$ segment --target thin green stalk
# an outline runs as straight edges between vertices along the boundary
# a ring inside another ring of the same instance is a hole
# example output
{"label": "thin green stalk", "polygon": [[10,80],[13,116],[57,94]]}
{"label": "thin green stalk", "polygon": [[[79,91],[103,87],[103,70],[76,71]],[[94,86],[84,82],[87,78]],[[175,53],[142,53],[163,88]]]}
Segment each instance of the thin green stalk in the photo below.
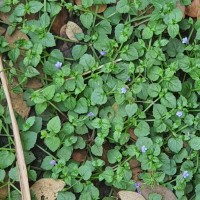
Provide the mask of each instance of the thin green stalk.
{"label": "thin green stalk", "polygon": [[67,119],[67,116],[56,106],[52,103],[53,102],[48,101],[49,104],[58,111],[61,115]]}
{"label": "thin green stalk", "polygon": [[197,151],[196,164],[196,165],[194,173],[196,173],[198,171],[199,163],[199,153]]}
{"label": "thin green stalk", "polygon": [[37,147],[40,149],[48,155],[52,157],[53,159],[57,161],[57,158],[55,157],[44,149],[40,146],[36,144],[36,148]]}

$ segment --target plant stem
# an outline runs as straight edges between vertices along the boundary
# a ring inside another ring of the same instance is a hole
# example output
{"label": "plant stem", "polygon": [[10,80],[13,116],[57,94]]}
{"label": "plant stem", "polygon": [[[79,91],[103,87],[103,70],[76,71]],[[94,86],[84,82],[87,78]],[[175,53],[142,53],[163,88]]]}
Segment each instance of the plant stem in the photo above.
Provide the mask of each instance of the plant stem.
{"label": "plant stem", "polygon": [[36,144],[36,146],[48,155],[52,157],[53,159],[57,161],[58,159],[44,149],[40,146]]}

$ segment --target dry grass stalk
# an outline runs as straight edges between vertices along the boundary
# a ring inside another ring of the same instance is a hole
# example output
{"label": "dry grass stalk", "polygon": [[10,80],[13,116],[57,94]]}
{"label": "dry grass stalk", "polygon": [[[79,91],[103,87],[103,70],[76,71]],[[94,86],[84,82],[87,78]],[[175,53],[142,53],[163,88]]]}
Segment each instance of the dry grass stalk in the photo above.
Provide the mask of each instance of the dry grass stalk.
{"label": "dry grass stalk", "polygon": [[4,72],[1,54],[0,56],[0,76],[2,83],[8,106],[12,124],[14,138],[15,144],[15,148],[16,152],[17,162],[19,173],[19,177],[21,190],[22,196],[22,200],[31,200],[27,172],[24,156],[23,150],[20,137],[19,131],[16,119],[14,114],[13,107],[11,101],[10,95],[8,89],[7,80]]}

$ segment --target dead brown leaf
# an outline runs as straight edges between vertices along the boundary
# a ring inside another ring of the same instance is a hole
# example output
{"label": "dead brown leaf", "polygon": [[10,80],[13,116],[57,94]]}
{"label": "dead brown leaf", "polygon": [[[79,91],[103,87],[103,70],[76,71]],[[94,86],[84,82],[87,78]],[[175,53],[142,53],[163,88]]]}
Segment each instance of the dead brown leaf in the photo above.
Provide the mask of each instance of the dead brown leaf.
{"label": "dead brown leaf", "polygon": [[134,159],[131,159],[129,162],[129,163],[131,169],[134,168],[142,166],[141,165],[141,164],[138,160]]}
{"label": "dead brown leaf", "polygon": [[78,41],[75,35],[79,33],[83,33],[82,29],[75,23],[71,21],[68,21],[66,28],[66,34],[69,39],[73,41]]}
{"label": "dead brown leaf", "polygon": [[0,18],[3,22],[8,23],[9,23],[9,20],[8,20],[10,13],[6,13],[0,12]]}
{"label": "dead brown leaf", "polygon": [[8,195],[8,187],[6,186],[2,187],[0,189],[0,200],[6,200],[6,199]]}
{"label": "dead brown leaf", "polygon": [[61,27],[60,32],[60,36],[64,38],[67,38],[66,32],[67,24],[65,24]]}
{"label": "dead brown leaf", "polygon": [[140,194],[136,192],[128,191],[119,191],[118,193],[118,197],[122,200],[145,200],[145,198]]}
{"label": "dead brown leaf", "polygon": [[84,148],[83,150],[77,150],[73,151],[72,155],[72,159],[78,162],[82,162],[85,161],[85,160],[87,156],[87,152]]}
{"label": "dead brown leaf", "polygon": [[42,87],[43,85],[40,79],[34,77],[30,79],[29,79],[27,83],[26,82],[26,87],[29,88],[34,89],[38,89]]}
{"label": "dead brown leaf", "polygon": [[134,133],[134,129],[130,128],[129,131],[130,137],[134,140],[136,141],[137,139],[137,137]]}
{"label": "dead brown leaf", "polygon": [[137,168],[133,168],[131,169],[132,173],[132,174],[133,181],[134,179],[137,183],[140,179],[139,178],[139,174],[143,173],[142,172],[142,169],[139,167],[135,167]]}
{"label": "dead brown leaf", "polygon": [[107,5],[106,4],[103,4],[99,5],[95,6],[95,5],[90,8],[94,13],[97,9],[97,13],[101,13],[105,11],[107,7]]}
{"label": "dead brown leaf", "polygon": [[22,39],[29,40],[28,36],[22,32],[18,30],[17,30],[11,35],[9,35],[6,31],[5,37],[8,43],[12,46],[14,42],[20,39]]}
{"label": "dead brown leaf", "polygon": [[4,27],[0,27],[0,35],[3,35],[6,31],[6,30]]}
{"label": "dead brown leaf", "polygon": [[62,28],[64,24],[65,25],[66,22],[68,17],[68,13],[66,9],[63,8],[56,17],[52,25],[51,31],[55,34],[58,35],[60,34],[61,26]]}
{"label": "dead brown leaf", "polygon": [[[107,5],[106,4],[102,4],[100,5],[94,5],[90,7],[90,11],[91,9],[94,13],[97,9],[97,13],[101,13],[105,11],[107,7]],[[75,3],[80,6],[81,4],[82,6],[82,0],[75,0]]]}
{"label": "dead brown leaf", "polygon": [[200,0],[193,0],[191,4],[192,5],[186,6],[185,10],[185,14],[188,16],[193,17],[199,17],[200,15]]}
{"label": "dead brown leaf", "polygon": [[10,95],[13,107],[14,110],[23,118],[29,117],[28,116],[30,111],[30,106],[29,108],[23,98],[23,94],[15,94],[11,89],[10,91]]}
{"label": "dead brown leaf", "polygon": [[55,200],[58,192],[62,190],[63,189],[65,185],[64,181],[60,180],[55,180],[51,178],[43,178],[37,181],[31,186],[31,190],[35,193],[37,200],[41,200],[43,197],[46,200]]}
{"label": "dead brown leaf", "polygon": [[167,188],[163,186],[156,186],[154,187],[147,185],[142,184],[142,182],[139,182],[141,185],[140,189],[141,193],[144,198],[148,199],[149,195],[152,193],[156,193],[161,195],[163,200],[177,200],[176,196],[174,195],[172,191]]}

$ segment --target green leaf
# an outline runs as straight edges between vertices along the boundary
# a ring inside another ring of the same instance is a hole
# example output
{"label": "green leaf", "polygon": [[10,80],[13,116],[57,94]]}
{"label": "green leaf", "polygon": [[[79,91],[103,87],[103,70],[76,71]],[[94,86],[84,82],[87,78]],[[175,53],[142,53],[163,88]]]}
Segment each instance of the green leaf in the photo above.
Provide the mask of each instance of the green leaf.
{"label": "green leaf", "polygon": [[128,61],[132,61],[138,59],[138,53],[135,47],[134,48],[134,44],[130,44],[132,45],[126,46],[122,49],[122,53],[120,55],[123,60]]}
{"label": "green leaf", "polygon": [[50,156],[46,156],[43,160],[41,166],[42,169],[46,170],[50,170],[54,167],[49,163],[54,159]]}
{"label": "green leaf", "polygon": [[90,28],[93,22],[93,14],[88,12],[88,13],[81,14],[80,16],[80,20],[84,27],[88,29]]}
{"label": "green leaf", "polygon": [[87,71],[95,66],[95,59],[89,54],[84,54],[80,59],[79,63],[83,66],[85,71]]}
{"label": "green leaf", "polygon": [[47,100],[51,100],[53,97],[55,93],[55,85],[51,85],[49,86],[48,86],[42,90],[42,93]]}
{"label": "green leaf", "polygon": [[30,78],[36,76],[40,74],[38,70],[31,66],[28,66],[25,73],[25,76]]}
{"label": "green leaf", "polygon": [[47,4],[47,12],[50,13],[50,18],[54,17],[56,15],[60,12],[62,8],[61,5],[56,2],[52,2],[52,1],[48,3]]}
{"label": "green leaf", "polygon": [[93,155],[98,156],[102,156],[103,152],[103,147],[101,146],[99,146],[95,144],[91,147],[91,153],[92,151]]}
{"label": "green leaf", "polygon": [[168,27],[168,32],[172,39],[173,38],[174,38],[178,35],[179,31],[179,25],[177,24],[170,24]]}
{"label": "green leaf", "polygon": [[82,0],[82,5],[87,8],[88,7],[89,7],[93,5],[93,0]]}
{"label": "green leaf", "polygon": [[5,170],[1,169],[0,170],[0,182],[3,183],[4,182],[5,174],[6,176]]}
{"label": "green leaf", "polygon": [[134,104],[127,104],[125,108],[126,112],[128,116],[128,117],[132,117],[137,111],[138,107],[136,103],[132,103]]}
{"label": "green leaf", "polygon": [[92,170],[89,166],[85,165],[82,166],[78,168],[80,169],[78,170],[80,175],[81,175],[84,180],[89,180],[92,174]]}
{"label": "green leaf", "polygon": [[48,137],[44,139],[44,142],[47,147],[53,152],[55,152],[59,147],[61,142],[59,138],[55,136],[51,136],[53,137]]}
{"label": "green leaf", "polygon": [[183,141],[179,138],[170,138],[168,141],[168,146],[172,152],[177,153],[182,149],[183,145]]}
{"label": "green leaf", "polygon": [[49,26],[50,24],[50,18],[48,14],[47,13],[46,11],[44,14],[42,14],[39,20],[39,21],[41,28],[45,28]]}
{"label": "green leaf", "polygon": [[178,92],[182,90],[182,86],[181,82],[178,77],[174,76],[170,79],[172,80],[166,81],[162,84],[168,89],[171,91],[176,92]]}
{"label": "green leaf", "polygon": [[24,4],[20,3],[22,4],[18,4],[15,9],[14,12],[15,15],[19,17],[22,16],[26,15],[25,14],[25,9],[26,9]]}
{"label": "green leaf", "polygon": [[9,151],[0,151],[0,159],[1,157],[0,162],[0,168],[3,169],[7,168],[8,166],[12,165],[15,159],[15,157],[13,153]]}
{"label": "green leaf", "polygon": [[170,39],[168,44],[167,47],[167,52],[170,57],[175,57],[178,53],[182,53],[184,50],[184,44],[182,44],[182,42],[176,38],[172,39]]}
{"label": "green leaf", "polygon": [[75,200],[76,199],[75,195],[71,192],[58,192],[57,199],[58,200]]}
{"label": "green leaf", "polygon": [[189,142],[190,147],[194,150],[200,150],[200,137],[194,136]]}
{"label": "green leaf", "polygon": [[196,39],[199,40],[200,40],[200,28],[198,28],[196,35]]}
{"label": "green leaf", "polygon": [[112,28],[111,23],[106,20],[102,20],[95,28],[95,29],[98,33],[102,35],[111,34]]}
{"label": "green leaf", "polygon": [[30,117],[29,117],[23,125],[22,130],[22,131],[26,131],[30,129],[33,125],[35,122],[36,117],[34,116]]}
{"label": "green leaf", "polygon": [[40,11],[43,6],[44,5],[40,2],[36,1],[31,1],[28,3],[29,7],[31,13],[36,13]]}
{"label": "green leaf", "polygon": [[114,175],[113,169],[110,167],[106,167],[104,171],[102,171],[104,172],[99,175],[99,179],[100,181],[104,180],[108,183],[111,183],[113,181]]}
{"label": "green leaf", "polygon": [[66,161],[68,161],[71,157],[73,151],[73,147],[71,146],[65,147],[67,146],[63,146],[62,148],[57,151],[57,154],[58,158],[63,159]]}
{"label": "green leaf", "polygon": [[37,138],[37,133],[30,131],[26,131],[28,132],[22,132],[21,135],[21,139],[24,150],[28,150],[32,149],[35,145]]}
{"label": "green leaf", "polygon": [[72,49],[72,55],[75,60],[77,60],[83,56],[87,50],[87,45],[75,45]]}
{"label": "green leaf", "polygon": [[153,143],[151,139],[147,137],[139,137],[136,142],[136,146],[139,147],[137,148],[141,150],[142,146],[145,146],[147,149],[150,148],[151,145],[153,145]]}
{"label": "green leaf", "polygon": [[117,162],[120,162],[122,158],[122,154],[118,151],[120,150],[114,149],[112,149],[108,151],[107,156],[108,160],[110,164],[113,164]]}
{"label": "green leaf", "polygon": [[166,93],[164,97],[161,98],[161,105],[162,103],[165,107],[172,108],[176,108],[176,98],[172,93],[168,92],[169,93]]}
{"label": "green leaf", "polygon": [[154,98],[158,96],[161,90],[161,86],[157,83],[153,83],[149,85],[148,88],[148,94],[149,96]]}
{"label": "green leaf", "polygon": [[128,0],[121,0],[117,2],[116,10],[120,13],[128,13],[130,10],[130,8]]}
{"label": "green leaf", "polygon": [[37,103],[35,106],[35,110],[38,115],[42,114],[47,108],[47,102],[42,102],[44,103]]}
{"label": "green leaf", "polygon": [[150,128],[147,122],[143,121],[140,121],[136,128],[135,127],[135,131],[134,132],[137,137],[142,137],[146,136],[150,134]]}
{"label": "green leaf", "polygon": [[106,103],[107,101],[107,97],[105,93],[102,88],[95,88],[91,95],[91,104],[94,105],[102,105]]}
{"label": "green leaf", "polygon": [[24,153],[25,161],[27,165],[34,161],[36,158],[32,152],[30,151],[24,151]]}
{"label": "green leaf", "polygon": [[53,133],[58,133],[60,131],[61,127],[61,122],[59,117],[57,116],[55,117],[54,117],[48,122],[47,126],[47,130],[50,131],[55,132]]}
{"label": "green leaf", "polygon": [[37,174],[35,170],[28,170],[28,176],[29,180],[34,181],[36,181],[37,177]]}
{"label": "green leaf", "polygon": [[148,39],[152,38],[153,34],[153,32],[149,27],[145,27],[143,30],[142,35],[143,40],[144,39]]}
{"label": "green leaf", "polygon": [[12,49],[8,52],[9,59],[10,58],[14,63],[16,61],[20,54],[20,52],[19,48],[14,48]]}
{"label": "green leaf", "polygon": [[133,31],[133,27],[129,25],[122,24],[118,24],[115,28],[115,35],[116,39],[119,43],[123,43],[127,41],[130,37],[131,36]]}
{"label": "green leaf", "polygon": [[19,180],[19,176],[17,167],[13,167],[15,168],[11,168],[8,174],[9,175],[9,179],[10,177],[13,181],[17,181],[18,183]]}
{"label": "green leaf", "polygon": [[46,32],[41,40],[41,44],[46,47],[52,47],[56,45],[54,37],[52,33],[48,32]]}
{"label": "green leaf", "polygon": [[153,109],[153,115],[155,118],[156,119],[160,119],[166,115],[167,111],[167,109],[165,108],[166,107],[160,104],[154,104]]}
{"label": "green leaf", "polygon": [[93,0],[94,2],[94,4],[109,4],[116,3],[116,0]]}
{"label": "green leaf", "polygon": [[74,110],[76,112],[79,114],[83,114],[88,112],[88,108],[87,101],[86,99],[82,97],[83,98],[80,98],[77,102],[76,106]]}

